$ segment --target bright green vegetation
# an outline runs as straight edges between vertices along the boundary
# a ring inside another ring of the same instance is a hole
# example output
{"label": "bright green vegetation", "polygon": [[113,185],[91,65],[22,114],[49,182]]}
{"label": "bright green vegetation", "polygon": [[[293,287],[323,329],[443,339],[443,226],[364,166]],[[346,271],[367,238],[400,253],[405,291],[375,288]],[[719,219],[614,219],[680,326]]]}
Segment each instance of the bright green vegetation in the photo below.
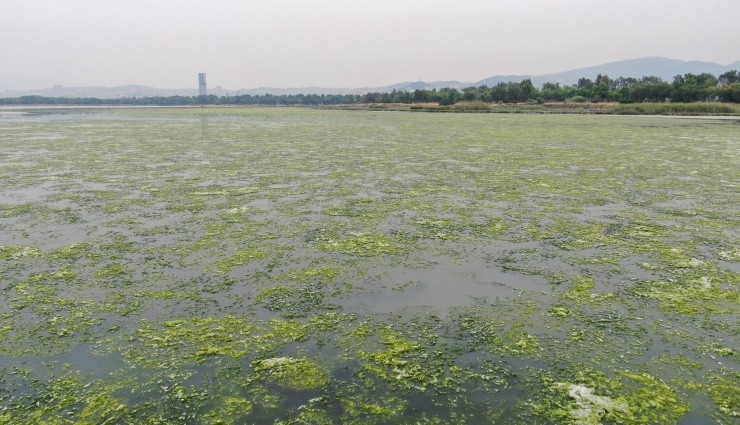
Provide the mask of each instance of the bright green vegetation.
{"label": "bright green vegetation", "polygon": [[573,377],[574,382],[561,382],[546,372],[540,373],[538,386],[543,385],[542,393],[532,402],[526,403],[527,407],[542,416],[551,420],[555,423],[570,423],[582,425],[589,425],[605,423],[626,423],[643,424],[672,423],[676,421],[688,411],[687,405],[670,386],[661,380],[647,373],[624,371],[612,379],[601,373],[587,369],[576,371]]}
{"label": "bright green vegetation", "polygon": [[312,361],[305,358],[277,357],[257,361],[252,365],[254,370],[258,375],[262,375],[267,380],[297,391],[315,390],[321,388],[327,384],[327,375]]}
{"label": "bright green vegetation", "polygon": [[0,246],[0,260],[14,260],[25,257],[34,257],[41,256],[40,251],[36,247],[28,246]]}
{"label": "bright green vegetation", "polygon": [[0,424],[239,424],[243,423],[310,424],[466,423],[611,424],[737,423],[740,409],[740,351],[737,318],[740,313],[739,166],[740,135],[737,122],[643,117],[415,113],[293,109],[204,109],[37,112],[0,118]]}
{"label": "bright green vegetation", "polygon": [[327,108],[333,108],[354,110],[435,112],[450,113],[458,113],[551,114],[647,115],[718,115],[735,116],[740,115],[740,106],[736,103],[701,102],[684,103],[678,102],[666,103],[652,102],[628,103],[590,103],[587,98],[579,98],[582,100],[570,99],[563,102],[557,101],[542,103],[531,102],[527,103],[506,103],[502,104],[486,103],[478,101],[462,102],[451,105],[439,105],[434,103],[412,104],[406,104],[392,103],[380,105],[345,105]]}
{"label": "bright green vegetation", "polygon": [[646,103],[644,104],[622,104],[615,107],[612,112],[620,115],[639,114],[679,115],[714,114],[736,114],[740,113],[740,106],[732,104],[702,103]]}
{"label": "bright green vegetation", "polygon": [[394,245],[390,239],[382,235],[367,233],[352,234],[350,239],[340,240],[329,239],[319,245],[320,250],[331,252],[339,252],[352,255],[365,257],[382,255],[387,254],[394,254],[398,252],[398,247]]}

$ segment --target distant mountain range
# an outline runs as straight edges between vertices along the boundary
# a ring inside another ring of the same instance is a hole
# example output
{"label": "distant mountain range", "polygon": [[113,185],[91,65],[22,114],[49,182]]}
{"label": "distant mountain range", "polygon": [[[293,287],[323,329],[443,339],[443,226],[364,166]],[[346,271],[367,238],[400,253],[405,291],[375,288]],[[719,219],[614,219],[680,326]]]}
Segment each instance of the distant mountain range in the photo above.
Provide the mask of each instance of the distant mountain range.
{"label": "distant mountain range", "polygon": [[622,77],[630,77],[639,78],[643,76],[656,76],[670,83],[675,75],[691,73],[697,74],[706,72],[716,76],[731,70],[740,70],[740,61],[724,66],[711,62],[687,61],[658,57],[643,58],[619,61],[600,65],[576,69],[559,73],[534,76],[493,76],[477,82],[476,86],[485,84],[489,86],[508,81],[520,81],[527,78],[531,78],[534,85],[538,87],[547,82],[571,85],[576,84],[579,78],[585,77],[594,80],[598,74],[607,75],[613,78]]}
{"label": "distant mountain range", "polygon": [[[263,95],[268,93],[276,95],[315,94],[363,94],[371,92],[410,91],[421,89],[462,88],[472,86],[486,85],[490,87],[502,82],[519,82],[529,77],[537,88],[546,82],[559,83],[563,85],[576,84],[578,79],[584,77],[594,80],[598,74],[607,75],[613,78],[620,77],[628,77],[657,76],[668,82],[672,81],[674,76],[679,74],[708,72],[716,76],[730,70],[740,70],[740,61],[725,66],[710,62],[688,61],[658,57],[647,57],[613,62],[595,66],[580,68],[558,73],[539,75],[495,75],[476,82],[443,81],[423,82],[404,82],[388,86],[355,88],[338,88],[308,87],[286,88],[262,87],[251,89],[226,90],[209,88],[209,94],[220,95]],[[115,98],[155,96],[193,96],[198,94],[197,87],[182,89],[164,89],[138,85],[126,85],[114,87],[69,87],[57,86],[52,88],[21,90],[8,90],[0,92],[0,98],[33,95],[52,97],[82,97]]]}

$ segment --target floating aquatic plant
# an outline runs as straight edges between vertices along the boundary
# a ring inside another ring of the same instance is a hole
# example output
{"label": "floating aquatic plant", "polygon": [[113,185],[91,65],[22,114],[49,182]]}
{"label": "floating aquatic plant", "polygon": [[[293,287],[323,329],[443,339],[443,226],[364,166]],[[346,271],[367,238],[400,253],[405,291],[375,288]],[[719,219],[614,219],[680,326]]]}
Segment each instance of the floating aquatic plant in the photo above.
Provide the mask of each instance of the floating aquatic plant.
{"label": "floating aquatic plant", "polygon": [[736,173],[737,127],[733,122],[620,117],[566,116],[377,113],[286,108],[200,108],[29,114],[0,120],[0,196],[0,354],[7,367],[0,378],[0,423],[470,423],[678,423],[688,409],[707,413],[698,420],[730,423],[737,418],[737,365],[738,263],[736,199],[732,183]]}

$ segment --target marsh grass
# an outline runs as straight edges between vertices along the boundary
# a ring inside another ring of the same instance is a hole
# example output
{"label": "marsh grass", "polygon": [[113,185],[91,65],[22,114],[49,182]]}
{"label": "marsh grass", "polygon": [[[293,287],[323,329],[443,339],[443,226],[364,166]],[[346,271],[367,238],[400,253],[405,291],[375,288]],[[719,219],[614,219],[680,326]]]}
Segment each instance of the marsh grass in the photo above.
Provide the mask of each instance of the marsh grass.
{"label": "marsh grass", "polygon": [[717,103],[637,103],[633,104],[618,104],[610,111],[616,114],[623,115],[733,115],[740,114],[740,105],[735,104]]}

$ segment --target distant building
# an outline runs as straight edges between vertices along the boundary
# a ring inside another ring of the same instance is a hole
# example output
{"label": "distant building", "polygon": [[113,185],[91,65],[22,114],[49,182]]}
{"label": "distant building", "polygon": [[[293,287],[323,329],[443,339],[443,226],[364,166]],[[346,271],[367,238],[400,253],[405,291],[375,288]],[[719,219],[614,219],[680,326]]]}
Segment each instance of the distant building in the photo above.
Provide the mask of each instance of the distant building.
{"label": "distant building", "polygon": [[207,91],[206,74],[204,73],[199,73],[198,75],[199,87],[199,95],[203,96],[207,95]]}

